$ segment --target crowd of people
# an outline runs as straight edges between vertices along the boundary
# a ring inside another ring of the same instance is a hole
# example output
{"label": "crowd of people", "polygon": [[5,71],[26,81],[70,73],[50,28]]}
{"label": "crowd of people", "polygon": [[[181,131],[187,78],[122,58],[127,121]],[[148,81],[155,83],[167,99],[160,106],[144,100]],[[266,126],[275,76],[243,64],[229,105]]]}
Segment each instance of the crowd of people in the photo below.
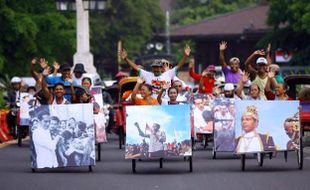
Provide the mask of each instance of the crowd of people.
{"label": "crowd of people", "polygon": [[[191,50],[189,46],[185,46],[183,56],[177,65],[173,66],[169,61],[164,59],[154,60],[151,66],[152,70],[148,72],[128,58],[127,50],[123,49],[119,52],[120,58],[126,62],[132,69],[138,73],[139,77],[136,84],[127,100],[136,105],[167,105],[186,104],[193,100],[193,93],[206,94],[212,99],[223,97],[223,98],[249,100],[292,100],[286,93],[287,87],[283,81],[283,77],[279,74],[279,66],[273,63],[271,57],[271,48],[270,43],[266,49],[256,50],[248,57],[243,66],[240,62],[240,58],[236,57],[229,58],[227,63],[225,56],[225,51],[229,46],[226,41],[219,42],[219,62],[225,77],[225,82],[222,86],[217,84],[215,75],[216,71],[214,65],[209,65],[200,73],[195,73],[195,59],[189,59]],[[44,58],[34,58],[30,64],[31,73],[36,82],[36,86],[27,88],[28,92],[35,95],[37,101],[42,105],[60,105],[74,103],[93,103],[96,109],[96,101],[91,90],[92,80],[87,77],[82,77],[85,72],[83,64],[76,64],[72,74],[70,64],[59,64],[55,62],[50,66]],[[8,125],[12,126],[16,125],[16,115],[13,108],[18,107],[22,83],[20,77],[13,77],[11,81],[13,88],[8,94],[7,102],[11,109],[7,117]],[[195,93],[193,88],[188,85],[177,76],[177,73],[185,64],[189,58],[188,71],[189,76],[194,79],[198,85],[198,89]],[[197,111],[202,114],[201,120],[205,120],[206,123],[210,121],[211,110],[204,110],[197,105]],[[243,91],[245,87],[249,88],[248,92]],[[120,80],[127,76],[123,74]],[[75,87],[80,85],[80,89]],[[205,126],[209,131],[208,126]]]}

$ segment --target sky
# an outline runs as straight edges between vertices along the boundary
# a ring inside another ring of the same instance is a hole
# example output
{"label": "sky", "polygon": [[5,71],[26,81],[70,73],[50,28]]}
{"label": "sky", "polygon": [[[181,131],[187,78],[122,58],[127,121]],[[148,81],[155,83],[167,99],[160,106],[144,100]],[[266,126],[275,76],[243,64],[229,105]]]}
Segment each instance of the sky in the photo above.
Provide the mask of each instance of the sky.
{"label": "sky", "polygon": [[152,127],[153,123],[157,123],[161,126],[159,130],[164,130],[166,135],[166,143],[173,142],[176,137],[178,142],[185,140],[190,140],[190,112],[189,105],[169,105],[165,106],[127,106],[126,109],[127,118],[126,119],[126,143],[132,144],[137,143],[141,143],[144,138],[148,143],[148,138],[140,137],[137,128],[133,125],[137,121],[142,131],[145,132],[145,128],[146,124]]}

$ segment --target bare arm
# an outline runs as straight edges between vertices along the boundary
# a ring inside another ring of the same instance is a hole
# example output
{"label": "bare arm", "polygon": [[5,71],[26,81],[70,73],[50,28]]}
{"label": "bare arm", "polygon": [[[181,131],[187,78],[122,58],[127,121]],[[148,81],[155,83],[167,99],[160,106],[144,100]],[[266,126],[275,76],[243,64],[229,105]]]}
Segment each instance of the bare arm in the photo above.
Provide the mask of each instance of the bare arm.
{"label": "bare arm", "polygon": [[219,44],[219,50],[220,52],[219,57],[220,63],[222,67],[222,69],[228,65],[226,63],[225,60],[224,52],[227,47],[227,42],[223,41]]}
{"label": "bare arm", "polygon": [[137,82],[132,92],[131,96],[131,100],[134,102],[135,102],[136,96],[141,85],[144,81],[143,78],[139,78],[137,81]]}
{"label": "bare arm", "polygon": [[128,55],[125,49],[122,49],[119,53],[119,57],[120,55],[121,59],[126,61],[134,70],[139,71],[140,68],[139,68],[137,64],[136,64],[128,58]]}
{"label": "bare arm", "polygon": [[160,105],[162,104],[162,98],[163,92],[164,92],[168,89],[169,85],[167,84],[163,84],[161,87],[161,89],[157,97],[157,100]]}
{"label": "bare arm", "polygon": [[48,74],[49,76],[50,69],[49,67],[45,69],[44,70],[42,74],[43,76],[41,80],[41,84],[43,92],[43,95],[45,99],[49,102],[51,101],[52,97],[52,95],[48,88],[47,84],[45,80],[45,78]]}
{"label": "bare arm", "polygon": [[76,96],[73,84],[73,79],[72,78],[68,78],[66,79],[70,85],[71,96],[71,100],[69,100],[75,102],[77,100],[77,96]]}
{"label": "bare arm", "polygon": [[271,55],[271,44],[269,43],[266,50],[266,57],[268,65],[268,66],[272,64],[273,63]]}
{"label": "bare arm", "polygon": [[238,86],[236,90],[236,92],[237,96],[241,98],[242,99],[243,99],[242,92],[244,88],[244,84],[249,80],[249,73],[244,72],[246,73],[242,74],[242,76],[240,80],[239,81]]}
{"label": "bare arm", "polygon": [[257,72],[255,68],[252,65],[252,63],[257,56],[264,56],[265,54],[264,50],[257,50],[253,53],[246,59],[245,64],[245,68],[247,72],[253,75],[256,75],[256,71]]}
{"label": "bare arm", "polygon": [[30,69],[32,77],[36,80],[34,81],[38,81],[40,77],[40,74],[39,73],[35,71],[34,66],[35,65],[37,64],[37,58],[33,58],[31,62]]}
{"label": "bare arm", "polygon": [[185,64],[187,58],[189,57],[191,49],[190,48],[187,44],[184,50],[184,53],[182,59],[181,59],[176,67],[177,71],[178,70]]}
{"label": "bare arm", "polygon": [[[274,77],[275,76],[275,72],[274,71],[270,71],[269,73],[268,71],[268,77],[265,87],[265,91],[269,92],[273,88],[274,89],[277,85],[277,83]],[[272,86],[272,88],[270,87]]]}

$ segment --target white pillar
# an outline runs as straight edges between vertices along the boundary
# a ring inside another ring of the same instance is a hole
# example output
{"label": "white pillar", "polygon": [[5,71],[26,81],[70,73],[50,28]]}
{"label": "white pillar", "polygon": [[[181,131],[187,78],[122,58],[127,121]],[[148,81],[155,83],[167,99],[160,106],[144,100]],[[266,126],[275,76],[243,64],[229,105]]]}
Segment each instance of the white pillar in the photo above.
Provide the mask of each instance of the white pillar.
{"label": "white pillar", "polygon": [[93,56],[91,52],[90,51],[89,30],[89,14],[88,10],[84,10],[83,5],[83,1],[81,0],[76,0],[76,4],[77,24],[77,51],[74,55],[73,60],[74,58],[74,65],[77,63],[82,63],[87,73],[92,73],[96,74],[97,72],[95,66],[94,68],[93,60]]}

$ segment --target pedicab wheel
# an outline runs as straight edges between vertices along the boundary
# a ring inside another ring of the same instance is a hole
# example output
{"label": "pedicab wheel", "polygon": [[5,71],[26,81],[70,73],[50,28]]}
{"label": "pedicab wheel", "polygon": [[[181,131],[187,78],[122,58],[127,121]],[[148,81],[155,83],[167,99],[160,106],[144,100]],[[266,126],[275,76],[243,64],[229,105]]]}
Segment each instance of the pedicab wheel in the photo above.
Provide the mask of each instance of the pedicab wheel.
{"label": "pedicab wheel", "polygon": [[257,158],[258,164],[259,166],[263,166],[264,158],[265,154],[263,153],[257,153]]}
{"label": "pedicab wheel", "polygon": [[21,126],[17,126],[17,132],[18,146],[21,147],[22,145],[22,133]]}
{"label": "pedicab wheel", "polygon": [[216,159],[216,152],[213,148],[212,154],[212,158],[215,159]]}
{"label": "pedicab wheel", "polygon": [[136,173],[136,160],[134,159],[132,159],[132,173]]}
{"label": "pedicab wheel", "polygon": [[98,155],[97,161],[101,161],[101,143],[98,143],[97,146],[97,157]]}
{"label": "pedicab wheel", "polygon": [[284,157],[286,163],[288,159],[288,152],[286,151],[282,152],[284,153]]}
{"label": "pedicab wheel", "polygon": [[32,173],[35,173],[35,169],[33,168],[31,168]]}
{"label": "pedicab wheel", "polygon": [[303,168],[303,158],[304,160],[303,155],[303,147],[302,138],[300,138],[300,146],[298,150],[297,148],[297,157],[298,167],[301,171]]}
{"label": "pedicab wheel", "polygon": [[119,149],[122,149],[123,139],[123,129],[122,131],[123,126],[119,126]]}
{"label": "pedicab wheel", "polygon": [[90,165],[88,166],[89,172],[90,172],[94,171],[92,170],[92,166]]}
{"label": "pedicab wheel", "polygon": [[246,154],[242,154],[241,157],[241,170],[244,171],[245,171],[245,158],[246,160],[245,155]]}
{"label": "pedicab wheel", "polygon": [[160,168],[163,168],[163,158],[160,158],[159,162],[160,160]]}
{"label": "pedicab wheel", "polygon": [[192,172],[193,172],[193,167],[192,160],[192,156],[190,156],[189,159],[189,171]]}

